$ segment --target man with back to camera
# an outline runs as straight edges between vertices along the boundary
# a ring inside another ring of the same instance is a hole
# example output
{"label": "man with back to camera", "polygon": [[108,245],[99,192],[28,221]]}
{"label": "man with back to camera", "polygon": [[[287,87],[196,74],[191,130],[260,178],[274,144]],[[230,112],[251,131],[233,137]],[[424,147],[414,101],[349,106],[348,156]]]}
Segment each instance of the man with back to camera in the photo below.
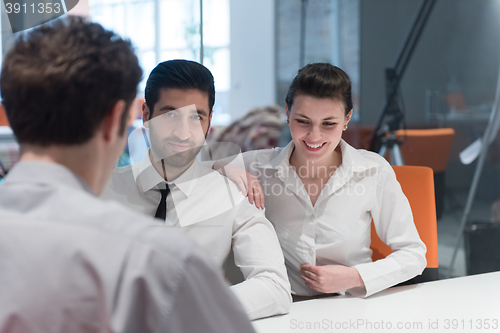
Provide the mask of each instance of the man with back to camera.
{"label": "man with back to camera", "polygon": [[0,332],[79,332],[253,332],[250,322],[234,296],[193,242],[179,232],[115,203],[106,203],[96,197],[102,190],[125,143],[125,126],[142,72],[130,43],[94,23],[86,23],[82,18],[73,18],[39,27],[17,41],[3,60],[0,87],[8,119],[21,148],[21,159],[9,173],[0,187]]}
{"label": "man with back to camera", "polygon": [[196,158],[209,131],[215,97],[214,79],[209,70],[199,63],[185,60],[172,60],[160,63],[151,73],[146,83],[143,116],[144,125],[149,131],[150,148],[141,162],[114,170],[109,182],[103,193],[104,198],[117,200],[138,211],[159,218],[158,223],[175,228],[181,228],[200,245],[221,271],[232,247],[236,263],[246,280],[231,287],[243,305],[250,319],[254,319],[288,312],[291,305],[290,285],[286,273],[283,256],[274,229],[261,210],[250,204],[233,183],[213,170],[202,166]]}

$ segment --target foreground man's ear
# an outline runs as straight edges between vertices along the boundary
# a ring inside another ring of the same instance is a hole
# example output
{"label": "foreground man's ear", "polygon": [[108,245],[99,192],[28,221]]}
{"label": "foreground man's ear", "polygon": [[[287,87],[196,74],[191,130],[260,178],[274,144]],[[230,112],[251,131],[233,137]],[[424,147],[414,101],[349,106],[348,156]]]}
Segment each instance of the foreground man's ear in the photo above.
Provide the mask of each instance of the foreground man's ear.
{"label": "foreground man's ear", "polygon": [[103,136],[106,142],[112,142],[118,137],[125,135],[125,133],[120,133],[122,122],[122,117],[124,112],[128,112],[128,110],[125,110],[125,100],[118,100],[112,107],[108,114],[105,118],[102,124],[102,128]]}

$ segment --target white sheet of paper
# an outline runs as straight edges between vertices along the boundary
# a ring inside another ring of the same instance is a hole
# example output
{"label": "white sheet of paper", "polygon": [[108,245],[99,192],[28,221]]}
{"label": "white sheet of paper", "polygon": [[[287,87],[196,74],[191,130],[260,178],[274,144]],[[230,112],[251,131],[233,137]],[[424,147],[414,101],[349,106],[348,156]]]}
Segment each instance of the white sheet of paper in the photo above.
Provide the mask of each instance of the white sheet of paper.
{"label": "white sheet of paper", "polygon": [[462,163],[462,164],[467,165],[473,162],[478,156],[481,150],[482,145],[482,141],[480,137],[460,153],[460,159]]}

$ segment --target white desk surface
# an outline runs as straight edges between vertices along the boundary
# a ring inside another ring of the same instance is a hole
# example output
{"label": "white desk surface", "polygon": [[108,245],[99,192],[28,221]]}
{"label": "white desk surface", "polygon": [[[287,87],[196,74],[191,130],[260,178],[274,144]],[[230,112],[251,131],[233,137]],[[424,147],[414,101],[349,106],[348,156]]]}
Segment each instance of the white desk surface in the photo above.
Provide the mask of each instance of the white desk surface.
{"label": "white desk surface", "polygon": [[254,328],[259,333],[306,332],[473,332],[500,332],[500,272],[490,273],[393,288],[381,292],[365,299],[352,297],[348,295],[305,301],[293,303],[289,314],[253,321]]}

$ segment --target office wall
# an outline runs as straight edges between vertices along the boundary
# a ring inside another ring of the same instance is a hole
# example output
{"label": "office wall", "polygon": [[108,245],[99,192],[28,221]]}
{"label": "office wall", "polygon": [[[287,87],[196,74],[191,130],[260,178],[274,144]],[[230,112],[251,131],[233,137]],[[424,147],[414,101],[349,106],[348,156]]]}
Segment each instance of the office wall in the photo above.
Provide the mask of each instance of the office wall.
{"label": "office wall", "polygon": [[[425,123],[425,89],[438,89],[444,93],[451,76],[456,76],[468,107],[494,100],[500,57],[500,2],[493,0],[470,1],[466,0],[438,0],[402,81],[402,90],[407,113],[407,120],[410,125]],[[397,53],[421,1],[417,0],[363,0],[361,6],[361,122],[367,124],[374,124],[378,118],[382,106],[385,100],[384,69],[392,66]]]}
{"label": "office wall", "polygon": [[[466,105],[469,110],[476,109],[482,104],[490,107],[494,100],[500,61],[500,2],[495,0],[438,0],[431,15],[401,83],[408,127],[426,125],[425,112],[425,89],[436,89],[445,95],[450,77],[455,76]],[[396,55],[420,4],[421,0],[361,0],[361,69],[360,114],[362,123],[375,125],[385,100],[384,69],[393,65]],[[451,122],[445,125],[454,127],[457,132],[447,172],[447,183],[449,188],[460,190],[467,190],[471,184],[475,163],[465,166],[460,163],[458,157],[459,152],[483,134],[487,123],[486,119],[481,121],[471,119],[471,121]],[[499,138],[491,147],[478,190],[478,197],[493,199],[500,197],[500,148]],[[445,101],[442,106],[447,109]]]}
{"label": "office wall", "polygon": [[249,1],[237,0],[230,2],[230,29],[231,75],[230,112],[232,120],[238,119],[253,107],[271,104],[275,102],[275,81],[274,30],[274,1],[266,0],[255,0]]}
{"label": "office wall", "polygon": [[[284,107],[285,99],[290,83],[297,72],[303,65],[316,62],[328,62],[340,67],[351,77],[354,107],[354,118],[357,119],[359,104],[359,43],[359,24],[360,0],[312,0],[305,3],[300,0],[276,0],[276,47],[277,97],[276,102]],[[303,13],[305,19],[304,34],[304,64],[300,63],[301,47],[301,17]]]}

